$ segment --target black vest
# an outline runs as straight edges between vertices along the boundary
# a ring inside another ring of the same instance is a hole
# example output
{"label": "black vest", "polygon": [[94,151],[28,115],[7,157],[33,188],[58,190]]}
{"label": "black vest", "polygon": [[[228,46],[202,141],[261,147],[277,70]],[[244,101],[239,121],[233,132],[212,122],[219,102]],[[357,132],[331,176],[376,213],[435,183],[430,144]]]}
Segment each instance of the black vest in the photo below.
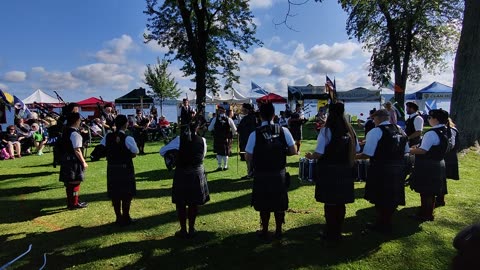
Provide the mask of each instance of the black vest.
{"label": "black vest", "polygon": [[382,125],[378,126],[382,131],[382,136],[378,142],[375,152],[373,157],[371,157],[371,161],[383,161],[402,160],[404,157],[405,147],[407,143],[408,138],[405,134],[401,132],[397,126],[393,124],[386,125]]}
{"label": "black vest", "polygon": [[230,127],[228,119],[229,118],[225,116],[225,117],[218,116],[216,119],[214,126],[214,135],[216,138],[221,140],[226,139],[231,137],[230,134]]}
{"label": "black vest", "polygon": [[119,131],[112,133],[108,133],[106,139],[106,156],[109,164],[113,164],[117,165],[122,164],[132,164],[132,154],[130,150],[126,147],[125,142],[127,135]]}
{"label": "black vest", "polygon": [[450,150],[451,146],[449,142],[448,136],[447,133],[447,128],[445,127],[440,127],[438,128],[430,129],[430,130],[425,133],[425,134],[429,132],[435,132],[439,138],[440,140],[440,144],[431,146],[430,148],[425,155],[416,155],[415,159],[416,158],[425,159],[440,160],[444,159],[446,153]]}
{"label": "black vest", "polygon": [[375,128],[375,124],[373,120],[373,119],[368,118],[365,124],[364,130],[365,134],[366,137],[366,135],[371,129]]}
{"label": "black vest", "polygon": [[204,153],[204,149],[205,145],[202,137],[197,135],[192,135],[192,141],[190,141],[185,137],[180,137],[180,144],[178,156],[176,163],[177,169],[180,168],[197,167],[203,164]]}
{"label": "black vest", "polygon": [[347,130],[343,128],[341,130],[335,131],[330,128],[332,135],[331,139],[328,145],[326,146],[324,156],[323,154],[322,160],[329,164],[349,163],[349,147],[351,140]]}
{"label": "black vest", "polygon": [[[406,120],[406,124],[405,133],[409,136],[415,132],[416,130],[415,131],[414,121],[416,117],[420,117],[421,116],[417,113],[412,117],[411,117]],[[420,136],[417,137],[412,139],[409,139],[409,145],[411,146],[416,145],[420,143]]]}
{"label": "black vest", "polygon": [[68,153],[66,154],[74,155],[75,154],[74,149],[72,143],[71,139],[70,141],[71,134],[75,132],[79,133],[77,129],[69,127],[67,127],[63,133],[62,136],[62,149],[63,153]]}
{"label": "black vest", "polygon": [[280,171],[286,168],[286,158],[288,150],[288,146],[286,141],[284,132],[282,127],[277,124],[274,125],[266,125],[257,128],[255,132],[256,140],[254,148],[253,161],[253,166],[256,171]]}

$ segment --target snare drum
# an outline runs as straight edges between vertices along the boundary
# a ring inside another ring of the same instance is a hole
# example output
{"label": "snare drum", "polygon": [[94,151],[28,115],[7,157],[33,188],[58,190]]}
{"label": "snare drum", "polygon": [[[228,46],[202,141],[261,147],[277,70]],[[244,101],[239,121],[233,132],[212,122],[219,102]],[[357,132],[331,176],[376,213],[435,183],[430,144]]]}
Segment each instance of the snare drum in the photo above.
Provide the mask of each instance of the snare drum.
{"label": "snare drum", "polygon": [[355,178],[357,181],[364,182],[367,180],[367,173],[369,165],[369,160],[367,159],[360,159],[355,161]]}
{"label": "snare drum", "polygon": [[316,178],[317,172],[317,160],[315,159],[300,158],[299,163],[299,172],[298,177],[300,181],[309,182],[314,182]]}

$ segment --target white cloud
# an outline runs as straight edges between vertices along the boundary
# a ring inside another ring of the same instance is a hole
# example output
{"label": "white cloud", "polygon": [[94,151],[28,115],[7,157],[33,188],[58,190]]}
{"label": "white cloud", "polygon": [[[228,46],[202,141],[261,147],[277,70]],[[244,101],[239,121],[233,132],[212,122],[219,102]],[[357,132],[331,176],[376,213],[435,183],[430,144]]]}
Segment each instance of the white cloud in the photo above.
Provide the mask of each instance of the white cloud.
{"label": "white cloud", "polygon": [[40,67],[34,67],[30,70],[34,73],[45,73],[46,71],[44,67],[38,66]]}
{"label": "white cloud", "polygon": [[285,64],[281,65],[277,65],[273,67],[271,71],[271,75],[275,76],[284,77],[290,76],[294,76],[298,74],[298,70],[297,67],[294,66],[289,64]]}
{"label": "white cloud", "polygon": [[27,75],[25,72],[21,71],[12,71],[5,73],[3,77],[3,80],[7,82],[14,82],[14,83],[18,82],[22,82],[26,80],[27,76]]}
{"label": "white cloud", "polygon": [[361,47],[358,43],[348,42],[343,43],[335,43],[331,46],[325,45],[327,44],[316,45],[311,48],[307,54],[308,59],[340,59],[351,58],[356,52],[361,51]]}
{"label": "white cloud", "polygon": [[270,64],[277,64],[277,65],[285,63],[289,58],[288,56],[280,52],[265,48],[261,47],[263,48],[256,48],[252,54],[244,54],[242,55],[242,59],[249,65],[253,65],[264,66]]}
{"label": "white cloud", "polygon": [[126,54],[128,50],[132,49],[134,45],[132,39],[129,35],[123,34],[120,38],[116,38],[111,40],[107,42],[105,46],[106,48],[97,52],[95,56],[98,61],[108,63],[126,63]]}
{"label": "white cloud", "polygon": [[250,7],[251,9],[262,8],[268,8],[272,6],[273,2],[273,0],[251,0],[249,1]]}
{"label": "white cloud", "polygon": [[125,68],[115,64],[94,63],[96,64],[92,64],[79,67],[72,71],[72,75],[76,78],[85,81],[88,85],[90,87],[108,86],[114,89],[123,90],[128,89],[129,83],[134,79],[128,72]]}
{"label": "white cloud", "polygon": [[317,74],[318,74],[339,73],[344,71],[345,69],[345,64],[341,61],[337,60],[331,61],[333,60],[321,60],[312,64],[308,64],[307,67],[310,72]]}
{"label": "white cloud", "polygon": [[82,86],[82,82],[78,79],[74,78],[70,72],[51,72],[45,71],[39,79],[39,83],[34,83],[34,88],[55,89],[76,89]]}
{"label": "white cloud", "polygon": [[316,85],[316,84],[318,81],[318,79],[314,79],[314,77],[310,75],[306,75],[296,79],[293,84],[296,85],[307,85],[309,84]]}

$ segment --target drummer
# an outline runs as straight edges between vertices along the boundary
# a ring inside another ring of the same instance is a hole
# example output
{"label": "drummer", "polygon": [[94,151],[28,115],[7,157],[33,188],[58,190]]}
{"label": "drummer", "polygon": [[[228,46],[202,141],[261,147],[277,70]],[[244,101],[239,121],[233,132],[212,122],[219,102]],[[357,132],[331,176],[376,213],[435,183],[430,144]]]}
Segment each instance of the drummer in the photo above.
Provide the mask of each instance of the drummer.
{"label": "drummer", "polygon": [[381,109],[372,114],[373,119],[376,126],[366,135],[366,143],[362,153],[357,155],[357,159],[363,159],[370,158],[370,162],[365,189],[365,199],[375,205],[376,215],[376,221],[373,223],[367,223],[367,229],[382,233],[390,233],[392,229],[392,217],[398,205],[405,205],[405,192],[404,188],[405,172],[404,155],[410,151],[408,144],[408,137],[399,126],[390,123],[390,114],[386,109]]}
{"label": "drummer", "polygon": [[306,153],[305,157],[311,159],[318,159],[317,168],[319,171],[315,189],[315,199],[319,202],[323,202],[326,224],[326,229],[321,234],[322,239],[331,242],[335,242],[341,239],[342,226],[344,221],[346,209],[345,204],[354,202],[354,181],[353,168],[355,160],[355,154],[361,150],[355,133],[352,127],[344,116],[344,103],[329,104],[329,111],[325,126],[320,131],[317,140],[317,146],[314,153]]}

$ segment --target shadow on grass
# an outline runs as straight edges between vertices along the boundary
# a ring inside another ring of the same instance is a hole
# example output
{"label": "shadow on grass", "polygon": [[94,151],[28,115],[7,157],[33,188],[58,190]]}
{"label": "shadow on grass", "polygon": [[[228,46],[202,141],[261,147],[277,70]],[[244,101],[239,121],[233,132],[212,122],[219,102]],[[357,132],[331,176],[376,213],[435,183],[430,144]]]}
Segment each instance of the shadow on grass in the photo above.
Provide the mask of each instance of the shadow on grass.
{"label": "shadow on grass", "polygon": [[4,174],[0,175],[0,181],[2,181],[10,179],[32,178],[37,177],[48,176],[53,174],[56,172],[34,172],[36,173],[21,174],[15,173],[17,174]]}
{"label": "shadow on grass", "polygon": [[159,170],[155,170],[140,172],[135,174],[136,180],[137,181],[141,182],[142,181],[159,181],[168,179],[172,179],[174,174],[174,171],[169,171],[166,169],[157,169]]}
{"label": "shadow on grass", "polygon": [[19,187],[4,189],[0,189],[0,197],[5,197],[14,196],[25,195],[42,191],[48,191],[46,190],[57,189],[61,187],[59,186],[27,186],[23,187]]}

